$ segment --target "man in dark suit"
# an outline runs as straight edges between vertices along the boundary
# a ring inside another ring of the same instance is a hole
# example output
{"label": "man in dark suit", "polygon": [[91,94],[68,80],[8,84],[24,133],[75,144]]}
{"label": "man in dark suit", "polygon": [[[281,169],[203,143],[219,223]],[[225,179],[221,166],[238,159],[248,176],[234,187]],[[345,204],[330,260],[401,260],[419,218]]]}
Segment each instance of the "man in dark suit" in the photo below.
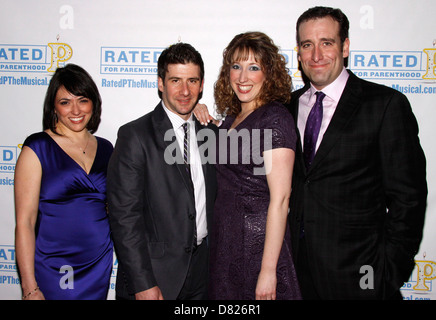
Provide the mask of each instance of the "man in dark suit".
{"label": "man in dark suit", "polygon": [[[158,82],[159,94],[162,100],[153,111],[140,118],[125,125],[119,129],[116,145],[108,167],[108,208],[114,242],[119,265],[116,286],[116,295],[118,299],[207,299],[208,260],[208,243],[207,238],[215,196],[216,185],[214,166],[205,162],[204,154],[200,154],[199,144],[208,142],[197,141],[196,132],[201,125],[190,116],[203,91],[204,67],[201,56],[190,44],[178,43],[163,51],[158,61]],[[191,130],[184,129],[187,123]],[[209,147],[201,145],[203,151]]]}
{"label": "man in dark suit", "polygon": [[[426,160],[419,142],[417,122],[406,97],[393,89],[359,79],[351,72],[345,69],[345,59],[349,56],[348,19],[339,9],[316,7],[305,12],[297,22],[298,59],[307,82],[305,87],[293,93],[290,109],[298,126],[299,139],[297,147],[290,207],[290,220],[297,271],[304,299],[401,299],[400,288],[409,277],[414,267],[414,259],[421,241],[427,199]],[[317,116],[315,110],[321,111],[321,119]],[[318,95],[319,100],[314,107]]]}

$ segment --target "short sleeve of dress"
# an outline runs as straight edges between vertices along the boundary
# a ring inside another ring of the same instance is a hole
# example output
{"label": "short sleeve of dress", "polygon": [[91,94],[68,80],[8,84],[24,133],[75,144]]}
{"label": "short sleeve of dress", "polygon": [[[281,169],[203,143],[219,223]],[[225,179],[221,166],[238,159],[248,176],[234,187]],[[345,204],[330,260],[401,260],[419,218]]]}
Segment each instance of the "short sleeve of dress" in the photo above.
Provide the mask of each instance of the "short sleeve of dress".
{"label": "short sleeve of dress", "polygon": [[267,150],[279,148],[289,148],[295,151],[296,147],[297,136],[295,128],[295,122],[290,112],[280,103],[274,102],[263,107],[264,111],[260,119],[259,127],[262,129],[261,133],[265,142],[264,145],[264,150]]}
{"label": "short sleeve of dress", "polygon": [[32,149],[36,154],[40,160],[41,161],[44,156],[47,152],[47,140],[48,135],[44,132],[37,132],[39,133],[34,133],[27,137],[24,142],[23,145],[28,147]]}

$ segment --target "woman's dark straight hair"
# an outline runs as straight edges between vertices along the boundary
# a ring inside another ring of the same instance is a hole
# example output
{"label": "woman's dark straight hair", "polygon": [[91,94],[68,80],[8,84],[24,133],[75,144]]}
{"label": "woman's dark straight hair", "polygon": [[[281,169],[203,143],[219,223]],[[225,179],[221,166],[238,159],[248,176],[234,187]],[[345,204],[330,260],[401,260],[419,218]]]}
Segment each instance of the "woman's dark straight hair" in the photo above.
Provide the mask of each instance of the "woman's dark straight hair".
{"label": "woman's dark straight hair", "polygon": [[93,105],[93,110],[91,118],[86,127],[90,133],[96,132],[101,120],[101,110],[102,101],[97,86],[88,72],[78,65],[73,64],[69,64],[64,67],[59,67],[56,71],[51,80],[45,96],[43,111],[43,130],[49,129],[56,134],[60,134],[56,131],[57,121],[57,116],[55,112],[55,100],[57,92],[62,86],[73,95],[87,98],[91,100]]}

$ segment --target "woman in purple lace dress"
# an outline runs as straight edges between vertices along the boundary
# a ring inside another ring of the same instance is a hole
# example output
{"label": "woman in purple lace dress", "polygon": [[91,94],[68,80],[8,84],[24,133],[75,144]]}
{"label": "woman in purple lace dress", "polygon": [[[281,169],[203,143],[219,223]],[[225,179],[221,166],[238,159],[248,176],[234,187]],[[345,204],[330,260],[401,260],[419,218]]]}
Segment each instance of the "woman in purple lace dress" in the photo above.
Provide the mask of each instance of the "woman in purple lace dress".
{"label": "woman in purple lace dress", "polygon": [[300,293],[292,257],[289,231],[287,220],[296,142],[296,134],[294,122],[291,115],[283,105],[289,101],[291,90],[291,79],[285,66],[285,61],[270,38],[261,32],[251,32],[238,35],[232,40],[224,52],[223,63],[218,80],[215,86],[215,100],[219,114],[225,115],[225,119],[220,126],[220,132],[217,142],[217,168],[218,191],[215,207],[211,239],[210,299],[228,300],[275,299],[301,299]]}

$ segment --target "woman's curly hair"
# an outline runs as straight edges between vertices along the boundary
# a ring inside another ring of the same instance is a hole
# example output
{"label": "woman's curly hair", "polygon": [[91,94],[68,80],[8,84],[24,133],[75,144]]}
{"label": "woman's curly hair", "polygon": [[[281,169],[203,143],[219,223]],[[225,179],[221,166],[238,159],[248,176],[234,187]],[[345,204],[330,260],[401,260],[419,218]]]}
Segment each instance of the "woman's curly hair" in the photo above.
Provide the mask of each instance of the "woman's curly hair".
{"label": "woman's curly hair", "polygon": [[235,62],[248,60],[250,53],[252,53],[257,63],[259,63],[265,75],[265,79],[260,93],[257,99],[257,107],[273,101],[277,101],[285,104],[290,101],[292,86],[292,81],[286,63],[284,56],[279,53],[279,49],[267,35],[261,32],[248,32],[236,35],[223,52],[223,62],[218,79],[215,84],[214,89],[214,96],[218,114],[223,115],[237,115],[241,110],[241,104],[233,90],[230,83],[230,71],[232,66]]}

